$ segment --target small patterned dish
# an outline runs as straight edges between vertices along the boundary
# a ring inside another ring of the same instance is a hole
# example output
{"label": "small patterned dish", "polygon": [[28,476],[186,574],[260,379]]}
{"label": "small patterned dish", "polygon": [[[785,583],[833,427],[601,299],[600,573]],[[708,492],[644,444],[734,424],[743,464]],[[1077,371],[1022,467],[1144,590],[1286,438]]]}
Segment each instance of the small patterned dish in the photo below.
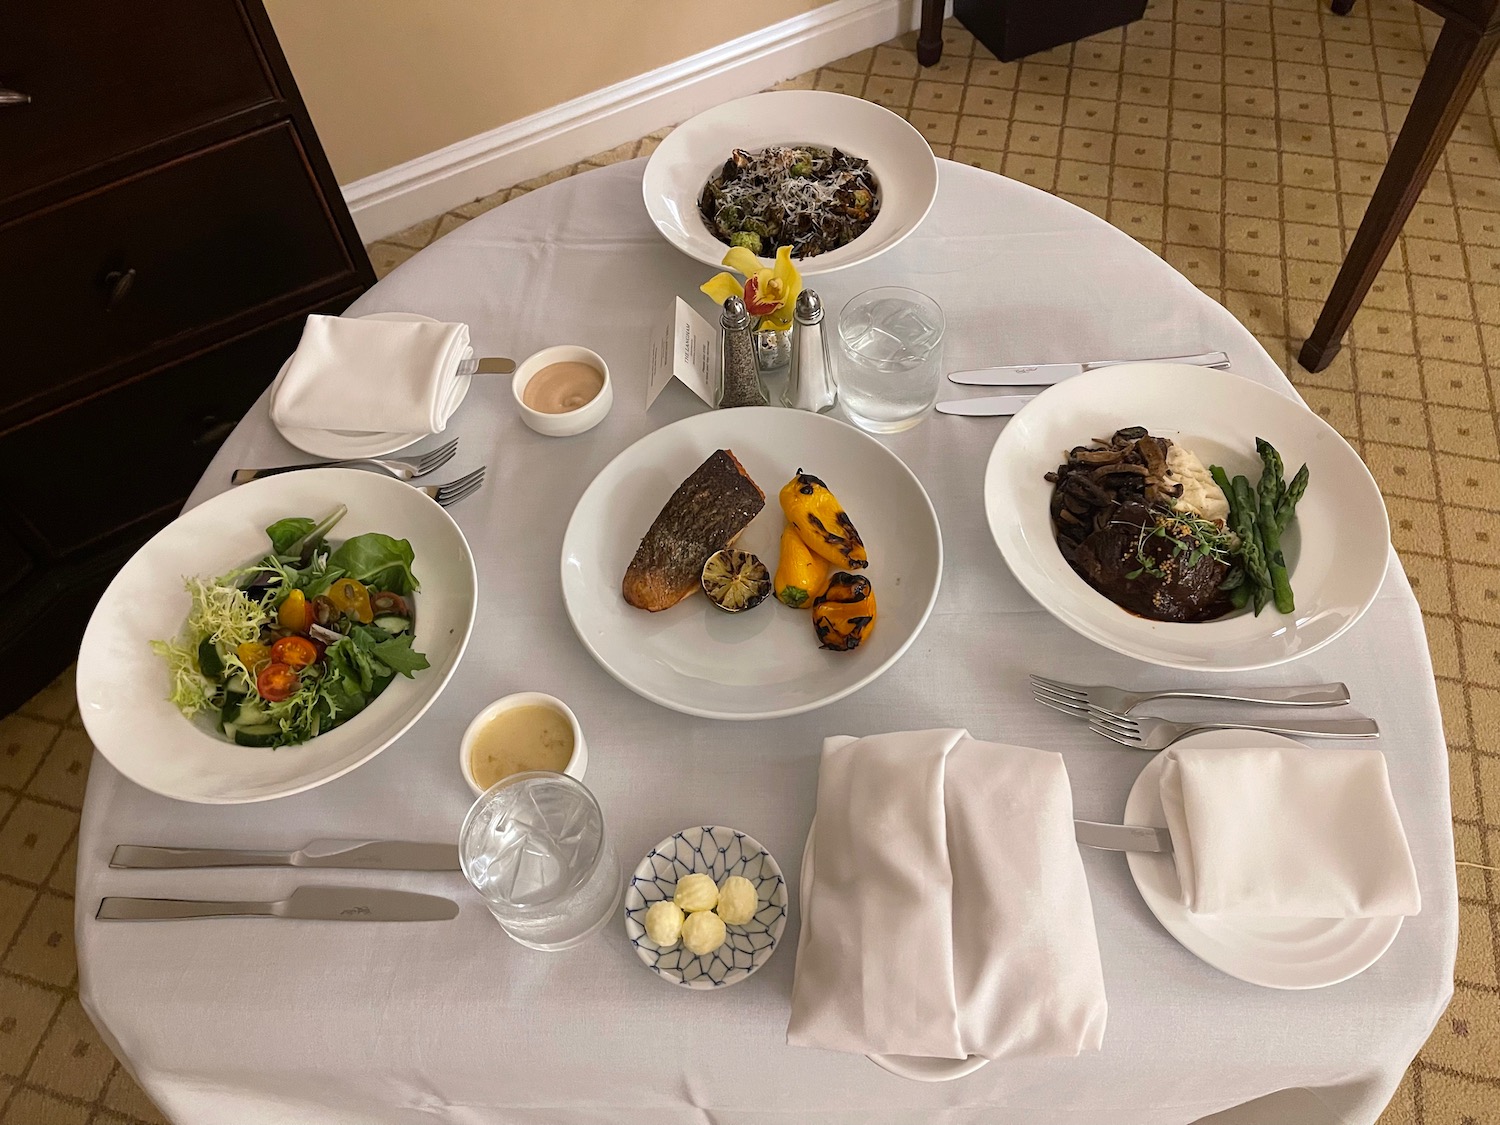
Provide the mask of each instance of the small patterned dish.
{"label": "small patterned dish", "polygon": [[[637,865],[624,896],[625,932],[645,965],[667,981],[683,987],[704,990],[735,984],[752,974],[769,960],[783,932],[788,912],[788,893],[782,873],[774,858],[757,841],[742,832],[719,825],[685,828],[661,842]],[[696,957],[679,943],[665,950],[645,936],[645,913],[654,902],[672,899],[677,881],[693,873],[709,874],[717,885],[733,874],[750,880],[758,891],[759,909],[748,924],[727,926],[727,942],[711,954]]]}

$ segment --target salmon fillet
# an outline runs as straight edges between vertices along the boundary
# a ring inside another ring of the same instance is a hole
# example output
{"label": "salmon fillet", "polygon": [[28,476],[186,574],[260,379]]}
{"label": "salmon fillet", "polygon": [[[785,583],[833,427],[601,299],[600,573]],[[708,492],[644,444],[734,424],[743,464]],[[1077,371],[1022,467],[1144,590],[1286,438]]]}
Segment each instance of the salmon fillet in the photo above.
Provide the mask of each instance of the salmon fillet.
{"label": "salmon fillet", "polygon": [[700,588],[702,568],[710,555],[731,545],[764,506],[764,494],[730,450],[721,449],[713,453],[680,485],[653,522],[634,555],[621,584],[625,600],[633,606],[655,612],[667,609]]}

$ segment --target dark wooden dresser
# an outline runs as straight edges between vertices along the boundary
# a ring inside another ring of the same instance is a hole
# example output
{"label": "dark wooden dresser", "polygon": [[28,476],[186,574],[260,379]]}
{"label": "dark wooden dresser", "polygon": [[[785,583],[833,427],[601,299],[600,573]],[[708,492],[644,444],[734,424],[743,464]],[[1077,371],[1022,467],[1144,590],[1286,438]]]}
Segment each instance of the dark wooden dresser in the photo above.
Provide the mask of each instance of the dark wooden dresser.
{"label": "dark wooden dresser", "polygon": [[375,278],[263,8],[257,0],[15,0],[0,7],[0,466],[0,714],[9,712],[73,660],[86,621],[105,585],[138,545],[173,517],[216,450],[295,346],[306,314],[340,312]]}

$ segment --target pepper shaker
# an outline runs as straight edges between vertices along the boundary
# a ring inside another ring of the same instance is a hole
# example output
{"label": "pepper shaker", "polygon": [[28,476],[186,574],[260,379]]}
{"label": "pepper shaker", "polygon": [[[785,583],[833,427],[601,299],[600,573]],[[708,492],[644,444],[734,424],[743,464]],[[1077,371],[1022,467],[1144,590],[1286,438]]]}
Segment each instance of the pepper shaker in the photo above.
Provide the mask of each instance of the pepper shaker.
{"label": "pepper shaker", "polygon": [[716,408],[769,405],[769,398],[761,378],[752,336],[751,320],[743,300],[737,296],[730,296],[724,302],[721,320],[721,352],[722,364],[716,389],[714,404]]}
{"label": "pepper shaker", "polygon": [[804,289],[795,302],[790,373],[781,399],[785,407],[823,413],[832,409],[837,399],[837,390],[832,380],[823,330],[824,311],[820,299],[815,291]]}

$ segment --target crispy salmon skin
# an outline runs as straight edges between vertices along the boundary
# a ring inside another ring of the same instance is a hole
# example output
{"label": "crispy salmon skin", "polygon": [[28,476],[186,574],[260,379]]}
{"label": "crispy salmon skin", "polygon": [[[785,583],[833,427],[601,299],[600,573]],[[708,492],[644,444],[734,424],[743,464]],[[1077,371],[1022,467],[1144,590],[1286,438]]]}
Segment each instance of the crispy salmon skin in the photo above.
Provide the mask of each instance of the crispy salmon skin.
{"label": "crispy salmon skin", "polygon": [[720,449],[711,454],[676,490],[651,525],[632,558],[621,585],[624,597],[630,605],[653,612],[667,609],[700,588],[702,569],[709,556],[733,543],[764,506],[765,496],[730,450]]}

